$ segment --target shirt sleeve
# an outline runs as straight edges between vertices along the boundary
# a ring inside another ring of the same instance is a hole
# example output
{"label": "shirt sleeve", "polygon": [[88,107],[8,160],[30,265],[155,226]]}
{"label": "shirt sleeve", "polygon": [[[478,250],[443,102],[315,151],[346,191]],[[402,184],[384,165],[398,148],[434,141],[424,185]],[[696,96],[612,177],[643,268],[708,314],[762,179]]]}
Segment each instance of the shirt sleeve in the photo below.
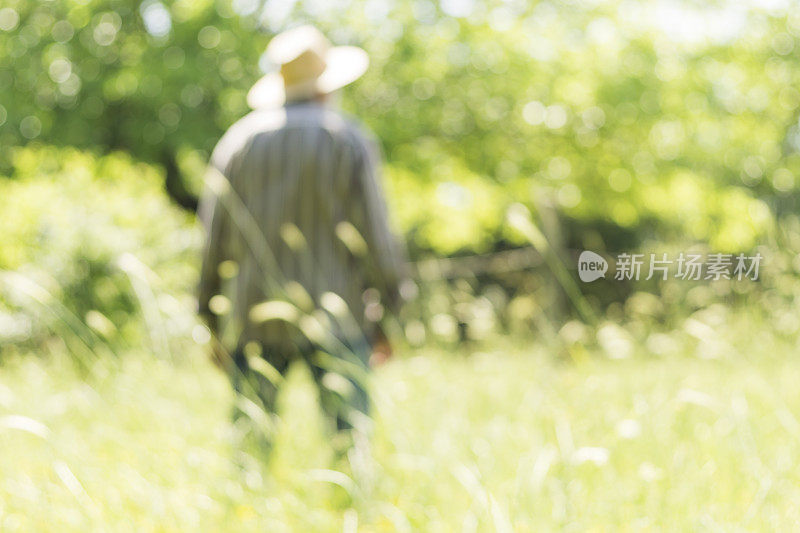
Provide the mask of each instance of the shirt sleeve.
{"label": "shirt sleeve", "polygon": [[359,161],[355,168],[357,174],[356,181],[364,203],[365,215],[363,228],[357,228],[362,234],[367,244],[376,272],[372,273],[371,280],[383,293],[385,299],[384,304],[395,312],[400,304],[399,285],[407,276],[407,266],[405,249],[399,243],[389,226],[389,215],[380,180],[380,156],[376,145],[369,141],[363,141]]}
{"label": "shirt sleeve", "polygon": [[213,296],[220,293],[221,287],[221,279],[219,273],[219,264],[229,258],[227,249],[231,226],[230,214],[225,204],[225,195],[229,193],[230,187],[229,177],[231,172],[233,157],[223,161],[216,149],[215,154],[207,170],[205,181],[205,189],[198,210],[198,215],[206,234],[206,240],[202,255],[202,259],[198,292],[198,312],[210,325],[214,324],[214,316],[209,307],[209,302]]}
{"label": "shirt sleeve", "polygon": [[206,240],[202,255],[202,259],[198,292],[198,311],[203,318],[212,318],[209,306],[210,299],[220,291],[220,279],[218,273],[218,267],[221,262],[221,251],[219,246],[225,223],[224,218],[223,207],[213,193],[207,191],[201,200],[198,214],[206,233]]}

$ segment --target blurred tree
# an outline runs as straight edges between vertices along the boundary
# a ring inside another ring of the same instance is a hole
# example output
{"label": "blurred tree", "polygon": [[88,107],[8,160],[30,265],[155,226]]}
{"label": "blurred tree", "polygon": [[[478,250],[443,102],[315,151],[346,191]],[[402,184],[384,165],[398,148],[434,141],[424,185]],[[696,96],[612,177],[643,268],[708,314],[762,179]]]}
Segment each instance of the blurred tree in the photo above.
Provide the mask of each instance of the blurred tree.
{"label": "blurred tree", "polygon": [[372,56],[372,69],[345,97],[345,106],[365,120],[383,142],[397,218],[415,248],[446,254],[487,250],[521,242],[503,223],[506,207],[517,200],[535,208],[538,198],[552,198],[568,223],[568,242],[576,246],[632,247],[648,239],[708,242],[719,250],[748,250],[769,232],[775,215],[795,209],[800,165],[796,128],[800,100],[798,68],[800,16],[792,12],[728,3],[560,3],[513,0],[351,0],[329,4],[318,0],[179,0],[175,2],[120,0],[58,1],[6,0],[0,10],[0,138],[4,147],[36,142],[125,151],[165,169],[167,187],[175,201],[191,209],[203,163],[221,131],[246,112],[245,92],[259,74],[258,60],[270,34],[294,23],[312,21],[338,42],[362,44]]}
{"label": "blurred tree", "polygon": [[167,190],[178,204],[193,210],[197,200],[180,173],[186,148],[208,153],[225,127],[246,112],[244,92],[257,74],[259,57],[267,38],[256,30],[255,18],[238,16],[227,3],[187,0],[172,3],[169,7],[157,1],[110,0],[42,2],[25,0],[5,2],[0,14],[0,29],[5,30],[0,43],[0,92],[6,126],[0,135],[3,146],[19,145],[33,139],[43,143],[93,148],[103,152],[123,149],[141,160],[161,165],[165,170]]}

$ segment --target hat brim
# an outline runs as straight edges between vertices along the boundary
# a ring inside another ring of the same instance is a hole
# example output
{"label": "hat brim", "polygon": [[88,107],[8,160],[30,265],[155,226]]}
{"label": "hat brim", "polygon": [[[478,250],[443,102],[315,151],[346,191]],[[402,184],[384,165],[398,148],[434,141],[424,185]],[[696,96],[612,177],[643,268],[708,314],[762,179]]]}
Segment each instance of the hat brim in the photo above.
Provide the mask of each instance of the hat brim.
{"label": "hat brim", "polygon": [[308,82],[286,87],[280,72],[272,72],[259,79],[248,92],[247,103],[251,108],[256,109],[278,107],[291,100],[295,97],[311,97],[317,95],[328,94],[355,81],[365,73],[369,65],[369,59],[367,54],[363,49],[352,46],[338,46],[329,49],[325,57],[326,67],[320,76]]}

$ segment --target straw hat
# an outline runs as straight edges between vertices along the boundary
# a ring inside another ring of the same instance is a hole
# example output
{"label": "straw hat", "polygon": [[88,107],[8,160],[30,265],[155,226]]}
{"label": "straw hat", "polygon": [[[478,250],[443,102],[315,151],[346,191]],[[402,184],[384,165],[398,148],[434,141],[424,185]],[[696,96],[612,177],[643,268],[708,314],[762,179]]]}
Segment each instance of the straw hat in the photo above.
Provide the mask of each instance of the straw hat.
{"label": "straw hat", "polygon": [[267,57],[273,64],[279,66],[279,71],[269,73],[257,81],[247,94],[247,103],[254,109],[279,106],[287,102],[309,99],[319,95],[330,93],[358,79],[367,70],[369,59],[364,49],[351,46],[339,46],[333,47],[321,32],[313,26],[308,25],[286,31],[274,37],[269,44],[266,51]]}

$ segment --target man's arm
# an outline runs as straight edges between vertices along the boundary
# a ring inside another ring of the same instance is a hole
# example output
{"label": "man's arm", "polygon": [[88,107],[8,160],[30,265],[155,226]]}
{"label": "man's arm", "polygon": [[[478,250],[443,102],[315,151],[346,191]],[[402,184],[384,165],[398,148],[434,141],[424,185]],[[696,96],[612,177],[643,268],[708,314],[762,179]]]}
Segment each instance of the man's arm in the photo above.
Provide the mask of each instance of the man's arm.
{"label": "man's arm", "polygon": [[226,179],[214,166],[210,166],[206,178],[206,190],[204,194],[198,211],[198,215],[206,231],[206,243],[203,251],[198,294],[198,311],[214,334],[218,334],[216,315],[209,309],[210,299],[221,291],[221,280],[218,270],[220,263],[225,259],[224,246],[226,241],[225,236],[228,224],[228,213],[222,200],[222,196],[227,188],[221,183],[227,183]]}
{"label": "man's arm", "polygon": [[376,146],[370,142],[364,142],[361,147],[359,160],[356,166],[356,181],[362,197],[365,212],[362,227],[357,228],[364,238],[376,269],[371,280],[383,294],[385,306],[396,312],[400,304],[399,285],[407,277],[405,248],[400,246],[389,226],[389,216],[380,180],[380,157]]}

